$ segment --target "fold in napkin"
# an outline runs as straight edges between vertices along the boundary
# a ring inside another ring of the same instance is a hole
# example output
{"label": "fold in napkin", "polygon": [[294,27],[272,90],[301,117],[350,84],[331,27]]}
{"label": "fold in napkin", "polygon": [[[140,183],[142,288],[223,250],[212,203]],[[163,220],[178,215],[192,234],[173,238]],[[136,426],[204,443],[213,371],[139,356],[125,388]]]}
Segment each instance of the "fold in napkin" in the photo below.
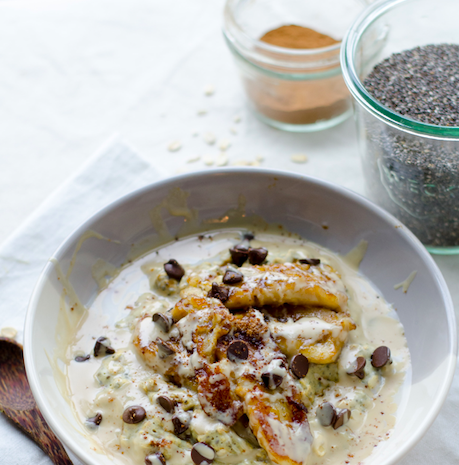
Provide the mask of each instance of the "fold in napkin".
{"label": "fold in napkin", "polygon": [[[18,329],[18,341],[22,342],[23,327],[28,301],[37,280],[48,259],[70,233],[96,212],[118,198],[138,188],[158,180],[161,176],[151,164],[144,160],[129,146],[117,138],[113,138],[82,166],[80,170],[53,193],[15,233],[4,242],[0,249],[0,328],[11,327]],[[11,465],[21,464],[52,465],[51,460],[28,438],[0,415],[0,463]],[[72,457],[75,465],[80,464],[78,460]]]}

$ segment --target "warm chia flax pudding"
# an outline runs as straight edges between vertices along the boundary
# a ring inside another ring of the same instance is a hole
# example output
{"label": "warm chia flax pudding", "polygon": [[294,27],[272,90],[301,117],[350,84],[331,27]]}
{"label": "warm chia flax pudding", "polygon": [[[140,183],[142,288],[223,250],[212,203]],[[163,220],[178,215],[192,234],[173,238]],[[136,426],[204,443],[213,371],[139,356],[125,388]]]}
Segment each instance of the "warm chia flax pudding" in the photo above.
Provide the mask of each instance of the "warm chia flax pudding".
{"label": "warm chia flax pudding", "polygon": [[210,464],[358,464],[371,454],[379,444],[390,436],[399,402],[403,396],[403,384],[409,383],[410,359],[403,329],[393,309],[352,264],[351,260],[312,243],[289,235],[251,234],[228,230],[180,240],[154,251],[127,265],[102,289],[77,328],[67,351],[67,384],[73,409],[93,448],[108,456],[117,464],[161,465]]}

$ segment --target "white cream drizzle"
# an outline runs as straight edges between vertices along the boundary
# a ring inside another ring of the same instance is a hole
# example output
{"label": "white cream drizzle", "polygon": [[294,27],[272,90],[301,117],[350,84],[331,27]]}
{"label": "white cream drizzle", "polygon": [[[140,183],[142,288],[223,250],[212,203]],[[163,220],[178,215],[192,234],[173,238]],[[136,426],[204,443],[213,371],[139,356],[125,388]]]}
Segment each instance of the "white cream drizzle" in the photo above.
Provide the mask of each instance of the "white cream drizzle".
{"label": "white cream drizzle", "polygon": [[293,349],[296,347],[296,340],[301,339],[310,344],[314,343],[326,334],[331,334],[336,338],[342,330],[341,326],[331,324],[317,318],[304,317],[296,321],[290,320],[284,323],[274,322],[270,322],[268,326],[273,334],[284,337],[287,341],[287,345]]}
{"label": "white cream drizzle", "polygon": [[282,422],[274,418],[268,418],[268,422],[281,447],[284,456],[287,456],[299,463],[307,463],[309,458],[313,439],[308,427],[304,425],[296,425],[294,424],[289,428]]}
{"label": "white cream drizzle", "polygon": [[403,292],[406,294],[410,286],[415,278],[417,274],[417,271],[415,270],[402,282],[394,286],[394,289],[397,290],[400,288],[402,288]]}

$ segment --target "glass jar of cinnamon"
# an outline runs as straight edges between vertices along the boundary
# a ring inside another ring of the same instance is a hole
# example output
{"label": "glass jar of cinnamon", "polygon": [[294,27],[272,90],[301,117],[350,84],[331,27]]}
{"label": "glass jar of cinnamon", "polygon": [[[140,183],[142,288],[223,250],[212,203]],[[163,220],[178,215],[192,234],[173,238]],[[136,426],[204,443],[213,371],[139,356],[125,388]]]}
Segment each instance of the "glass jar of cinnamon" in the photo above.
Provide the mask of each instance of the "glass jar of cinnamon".
{"label": "glass jar of cinnamon", "polygon": [[363,0],[252,0],[227,0],[224,16],[224,36],[237,64],[251,108],[262,121],[280,129],[297,132],[315,131],[331,127],[347,119],[352,112],[352,102],[341,73],[340,58],[341,39],[358,14],[367,3]]}

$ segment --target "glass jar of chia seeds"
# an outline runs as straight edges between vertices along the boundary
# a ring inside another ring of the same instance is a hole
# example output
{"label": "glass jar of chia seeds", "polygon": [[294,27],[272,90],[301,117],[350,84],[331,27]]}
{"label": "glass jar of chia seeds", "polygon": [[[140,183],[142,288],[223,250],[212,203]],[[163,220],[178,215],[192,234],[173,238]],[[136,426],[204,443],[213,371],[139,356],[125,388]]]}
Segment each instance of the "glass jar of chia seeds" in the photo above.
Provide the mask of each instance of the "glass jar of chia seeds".
{"label": "glass jar of chia seeds", "polygon": [[[459,104],[454,103],[459,97],[459,37],[457,22],[459,15],[459,0],[383,0],[371,5],[355,22],[343,41],[341,56],[344,79],[355,100],[355,113],[367,192],[370,198],[402,221],[427,247],[432,253],[449,254],[459,253],[459,124],[454,123],[459,116]],[[371,92],[375,66],[380,66],[385,61],[394,77],[376,97]],[[443,107],[439,114],[428,118],[423,117],[432,109],[431,98],[418,97],[432,94],[445,85],[457,90],[442,103]],[[457,44],[458,48],[452,50],[453,63],[449,63],[447,53],[439,69],[431,69],[429,55],[432,51],[428,44],[441,44],[449,50]],[[409,87],[408,101],[416,103],[415,107],[401,103],[397,106],[385,104],[385,94],[391,94],[392,101],[397,101],[398,87],[405,84]],[[413,63],[409,60],[415,60],[414,65],[422,71],[419,87],[409,68]],[[399,54],[415,49],[401,67]],[[432,82],[427,90],[421,82]]]}

